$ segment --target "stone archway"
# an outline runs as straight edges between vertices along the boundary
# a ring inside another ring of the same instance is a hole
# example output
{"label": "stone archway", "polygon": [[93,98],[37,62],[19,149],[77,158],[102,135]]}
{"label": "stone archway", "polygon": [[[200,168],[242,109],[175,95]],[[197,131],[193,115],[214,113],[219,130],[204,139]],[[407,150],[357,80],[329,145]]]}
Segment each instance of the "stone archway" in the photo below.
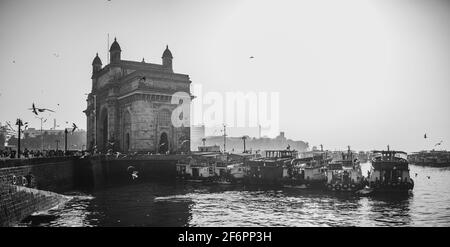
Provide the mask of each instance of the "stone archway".
{"label": "stone archway", "polygon": [[169,149],[169,142],[167,133],[163,132],[160,136],[159,145],[159,153],[166,153]]}

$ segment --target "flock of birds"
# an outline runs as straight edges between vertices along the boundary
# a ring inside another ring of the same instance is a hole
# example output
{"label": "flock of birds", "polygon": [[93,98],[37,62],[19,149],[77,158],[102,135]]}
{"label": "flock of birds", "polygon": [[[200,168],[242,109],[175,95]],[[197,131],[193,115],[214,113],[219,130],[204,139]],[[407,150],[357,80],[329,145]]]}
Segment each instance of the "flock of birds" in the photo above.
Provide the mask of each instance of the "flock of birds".
{"label": "flock of birds", "polygon": [[[38,116],[40,112],[41,113],[47,111],[51,112],[55,112],[56,111],[46,108],[40,108],[36,107],[35,103],[33,101],[32,106],[32,107],[28,109],[30,110],[37,116]],[[72,133],[75,132],[76,129],[78,129],[78,126],[74,123],[72,123]],[[68,124],[68,121],[66,121],[66,124]],[[60,105],[58,104],[57,104],[58,106]]]}
{"label": "flock of birds", "polygon": [[[36,107],[35,103],[33,102],[31,108],[28,108],[29,111],[30,109],[32,113],[36,115],[35,117],[39,119],[41,119],[42,123],[44,123],[48,120],[46,119],[43,118],[45,117],[36,117],[41,113],[43,113],[47,111],[49,112],[53,112],[54,113],[56,111],[46,108],[42,108]],[[28,127],[29,123],[27,122],[23,123],[21,119],[17,119],[16,125],[20,127],[24,127],[23,131],[24,130],[28,129]],[[14,129],[9,121],[6,121],[6,126],[7,124],[8,129],[14,133],[18,132]],[[71,132],[73,133],[78,129],[79,129],[77,125],[74,123],[72,123],[71,130],[72,128]],[[66,121],[66,125],[67,124],[70,122]],[[65,130],[67,131],[67,127]],[[58,104],[57,104],[58,106],[60,105]],[[57,125],[58,127],[60,126],[58,125]]]}
{"label": "flock of birds", "polygon": [[[441,141],[437,143],[433,146],[436,146],[434,147],[442,145],[442,141],[443,143],[442,139]],[[424,139],[427,139],[428,137],[426,133],[424,135]]]}

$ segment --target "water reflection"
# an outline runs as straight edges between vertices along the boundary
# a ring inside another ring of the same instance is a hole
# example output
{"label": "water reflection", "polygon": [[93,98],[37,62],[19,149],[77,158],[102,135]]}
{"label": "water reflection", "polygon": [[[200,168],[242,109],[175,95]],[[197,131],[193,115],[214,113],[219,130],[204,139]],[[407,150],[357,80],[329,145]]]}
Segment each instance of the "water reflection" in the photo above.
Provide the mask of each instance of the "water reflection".
{"label": "water reflection", "polygon": [[395,195],[379,196],[375,198],[368,198],[368,205],[370,212],[368,215],[369,222],[372,222],[374,226],[407,226],[411,225],[410,204],[412,198],[412,194],[406,195]]}
{"label": "water reflection", "polygon": [[327,193],[316,191],[288,188],[265,188],[223,185],[215,186],[206,186],[199,184],[173,183],[144,183],[102,188],[86,193],[70,194],[74,198],[61,208],[52,210],[39,215],[30,217],[20,225],[29,226],[428,226],[450,226],[450,169],[428,168],[411,166],[411,174],[418,173],[413,193],[408,195],[392,195],[372,197],[360,197],[343,193]]}

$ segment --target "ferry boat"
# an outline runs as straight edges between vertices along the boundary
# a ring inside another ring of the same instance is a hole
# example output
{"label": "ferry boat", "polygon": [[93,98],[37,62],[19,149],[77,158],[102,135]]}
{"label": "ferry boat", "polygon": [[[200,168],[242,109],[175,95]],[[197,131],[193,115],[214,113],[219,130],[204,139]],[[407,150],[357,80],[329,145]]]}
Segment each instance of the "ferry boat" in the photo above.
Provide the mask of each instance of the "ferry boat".
{"label": "ferry boat", "polygon": [[408,160],[410,164],[418,165],[421,166],[442,167],[449,167],[450,165],[450,151],[442,150],[441,151],[435,150],[432,150],[428,151],[422,151],[413,153],[409,155],[408,156]]}
{"label": "ferry boat", "polygon": [[356,191],[363,188],[365,184],[364,176],[362,174],[360,162],[354,153],[350,150],[349,146],[347,153],[341,153],[341,160],[336,160],[329,164],[326,173],[326,188],[331,191]]}
{"label": "ferry boat", "polygon": [[190,182],[201,182],[211,184],[225,184],[240,183],[244,178],[248,170],[244,165],[244,161],[254,158],[261,157],[257,154],[245,153],[241,154],[216,152],[195,152],[186,158],[178,161],[176,165],[177,169],[177,178],[183,180]]}
{"label": "ferry boat", "polygon": [[289,166],[285,167],[287,168],[283,170],[283,186],[290,188],[315,188],[322,187],[326,181],[326,168],[328,164],[331,160],[331,157],[327,157],[327,155],[324,151],[319,153],[315,153],[312,157],[297,158],[292,160]]}
{"label": "ferry boat", "polygon": [[272,185],[275,184],[281,185],[283,181],[283,175],[285,171],[290,165],[293,159],[298,158],[298,152],[294,150],[267,150],[265,153],[265,157],[248,160],[243,164],[246,166],[247,171],[243,181],[248,184]]}
{"label": "ferry boat", "polygon": [[374,192],[407,192],[413,189],[414,185],[414,180],[410,177],[409,166],[406,152],[400,151],[389,150],[389,145],[387,151],[372,151],[375,156],[372,160],[372,165],[368,175],[368,184],[370,189]]}
{"label": "ferry boat", "polygon": [[199,160],[198,157],[190,156],[186,158],[178,161],[176,165],[177,174],[177,178],[185,181],[192,182],[204,182],[211,181],[215,177],[214,166],[204,161]]}

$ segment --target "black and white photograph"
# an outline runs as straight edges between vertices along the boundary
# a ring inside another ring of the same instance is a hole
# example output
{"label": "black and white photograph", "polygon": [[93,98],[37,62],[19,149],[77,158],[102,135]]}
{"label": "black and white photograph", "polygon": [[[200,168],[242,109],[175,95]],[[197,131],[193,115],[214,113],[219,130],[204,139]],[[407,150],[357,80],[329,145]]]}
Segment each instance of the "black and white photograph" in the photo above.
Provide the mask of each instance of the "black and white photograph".
{"label": "black and white photograph", "polygon": [[[248,242],[268,247],[277,235],[272,230],[314,228],[395,228],[450,227],[450,1],[440,0],[94,0],[0,0],[0,227],[4,229],[81,228],[157,228],[176,229],[169,243],[209,246],[223,241],[243,247]],[[201,229],[219,229],[220,235],[209,235]]]}

